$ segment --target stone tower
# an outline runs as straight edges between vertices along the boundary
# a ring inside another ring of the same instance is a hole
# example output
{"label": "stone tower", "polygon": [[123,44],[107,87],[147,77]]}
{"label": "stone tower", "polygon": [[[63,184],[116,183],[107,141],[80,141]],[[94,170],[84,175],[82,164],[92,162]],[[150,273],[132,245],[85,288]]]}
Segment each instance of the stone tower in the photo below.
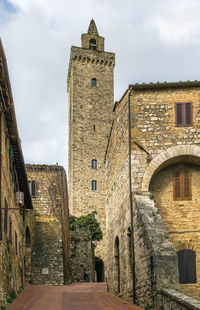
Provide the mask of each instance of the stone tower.
{"label": "stone tower", "polygon": [[112,121],[112,114],[114,97],[113,84],[113,75],[115,60],[115,54],[104,51],[104,38],[99,35],[95,22],[92,18],[87,33],[82,35],[81,39],[82,43],[82,47],[72,47],[71,50],[68,77],[69,134],[69,149],[68,157],[69,163],[68,167],[69,173],[69,203],[70,213],[76,216],[85,215],[92,212],[96,212],[97,218],[100,223],[104,236],[102,241],[98,243],[95,251],[95,255],[104,261],[105,257],[105,199],[106,195],[104,158]]}

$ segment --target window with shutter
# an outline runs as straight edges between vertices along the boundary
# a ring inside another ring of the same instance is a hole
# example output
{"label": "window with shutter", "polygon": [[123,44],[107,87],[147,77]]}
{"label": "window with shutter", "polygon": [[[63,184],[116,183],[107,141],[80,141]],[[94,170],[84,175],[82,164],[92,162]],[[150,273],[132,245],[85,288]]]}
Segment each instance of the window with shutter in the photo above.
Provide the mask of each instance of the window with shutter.
{"label": "window with shutter", "polygon": [[192,196],[191,191],[191,174],[189,170],[185,167],[183,166],[179,166],[178,168],[177,166],[173,174],[173,194],[174,200],[191,200]]}
{"label": "window with shutter", "polygon": [[196,255],[195,251],[187,249],[182,250],[177,252],[178,260],[179,278],[179,283],[183,284],[190,283],[196,283]]}
{"label": "window with shutter", "polygon": [[176,126],[192,126],[192,103],[190,102],[187,103],[183,102],[181,103],[175,103],[175,112]]}

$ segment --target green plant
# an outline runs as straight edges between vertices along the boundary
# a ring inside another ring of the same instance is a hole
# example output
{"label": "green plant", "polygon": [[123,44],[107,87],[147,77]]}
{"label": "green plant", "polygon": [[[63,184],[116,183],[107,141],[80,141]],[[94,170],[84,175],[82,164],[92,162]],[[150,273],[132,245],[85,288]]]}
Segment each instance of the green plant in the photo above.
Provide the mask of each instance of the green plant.
{"label": "green plant", "polygon": [[146,305],[144,309],[145,310],[149,310],[149,305]]}
{"label": "green plant", "polygon": [[1,306],[0,310],[6,310],[6,306]]}
{"label": "green plant", "polygon": [[78,229],[88,232],[89,230],[88,241],[100,241],[102,238],[102,232],[100,228],[99,222],[95,219],[95,214],[93,213],[91,213],[85,216],[76,217],[74,216],[70,216],[69,220],[70,226],[70,230],[75,231],[77,226],[78,227],[80,228]]}
{"label": "green plant", "polygon": [[16,298],[16,294],[14,290],[12,290],[12,291],[9,298],[7,300],[8,303],[12,303],[12,301]]}

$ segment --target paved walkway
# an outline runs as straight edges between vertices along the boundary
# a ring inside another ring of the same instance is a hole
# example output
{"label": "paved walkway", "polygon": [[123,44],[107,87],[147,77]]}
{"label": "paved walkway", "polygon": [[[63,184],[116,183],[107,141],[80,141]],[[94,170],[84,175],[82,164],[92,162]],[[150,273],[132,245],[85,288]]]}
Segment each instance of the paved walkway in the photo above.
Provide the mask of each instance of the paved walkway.
{"label": "paved walkway", "polygon": [[110,293],[106,292],[106,285],[103,283],[80,283],[67,286],[31,286],[26,287],[23,291],[14,301],[14,302],[7,307],[7,310],[142,310],[142,308],[138,307],[126,302]]}

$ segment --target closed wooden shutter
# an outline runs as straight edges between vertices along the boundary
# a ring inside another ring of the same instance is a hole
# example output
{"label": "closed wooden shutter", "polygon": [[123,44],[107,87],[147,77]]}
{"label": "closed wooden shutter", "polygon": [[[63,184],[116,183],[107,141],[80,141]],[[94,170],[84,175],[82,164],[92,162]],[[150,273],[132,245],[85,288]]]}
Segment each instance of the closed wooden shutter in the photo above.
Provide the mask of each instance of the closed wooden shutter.
{"label": "closed wooden shutter", "polygon": [[177,252],[178,257],[178,261],[179,279],[179,283],[183,284],[190,283],[196,283],[196,255],[195,251],[187,249],[182,250]]}
{"label": "closed wooden shutter", "polygon": [[191,250],[187,250],[187,260],[188,272],[187,270],[188,278],[188,283],[196,283],[196,255],[195,251]]}
{"label": "closed wooden shutter", "polygon": [[186,276],[186,267],[185,250],[180,250],[182,251],[177,252],[178,258],[178,262],[179,278],[179,283],[184,284],[182,283],[187,283]]}
{"label": "closed wooden shutter", "polygon": [[175,105],[176,111],[176,124],[177,126],[181,126],[183,123],[183,104],[181,103],[176,103],[176,107]]}
{"label": "closed wooden shutter", "polygon": [[174,200],[180,200],[181,198],[181,183],[180,172],[181,171],[177,170],[174,173],[173,181],[174,191],[173,189],[174,196]]}
{"label": "closed wooden shutter", "polygon": [[189,170],[184,169],[183,172],[183,199],[186,200],[190,200],[191,198],[191,179]]}
{"label": "closed wooden shutter", "polygon": [[185,103],[185,112],[186,126],[191,126],[192,124],[192,104],[190,103]]}
{"label": "closed wooden shutter", "polygon": [[192,199],[191,182],[191,174],[189,170],[183,165],[179,166],[177,166],[173,174],[173,196],[174,200],[190,200]]}

